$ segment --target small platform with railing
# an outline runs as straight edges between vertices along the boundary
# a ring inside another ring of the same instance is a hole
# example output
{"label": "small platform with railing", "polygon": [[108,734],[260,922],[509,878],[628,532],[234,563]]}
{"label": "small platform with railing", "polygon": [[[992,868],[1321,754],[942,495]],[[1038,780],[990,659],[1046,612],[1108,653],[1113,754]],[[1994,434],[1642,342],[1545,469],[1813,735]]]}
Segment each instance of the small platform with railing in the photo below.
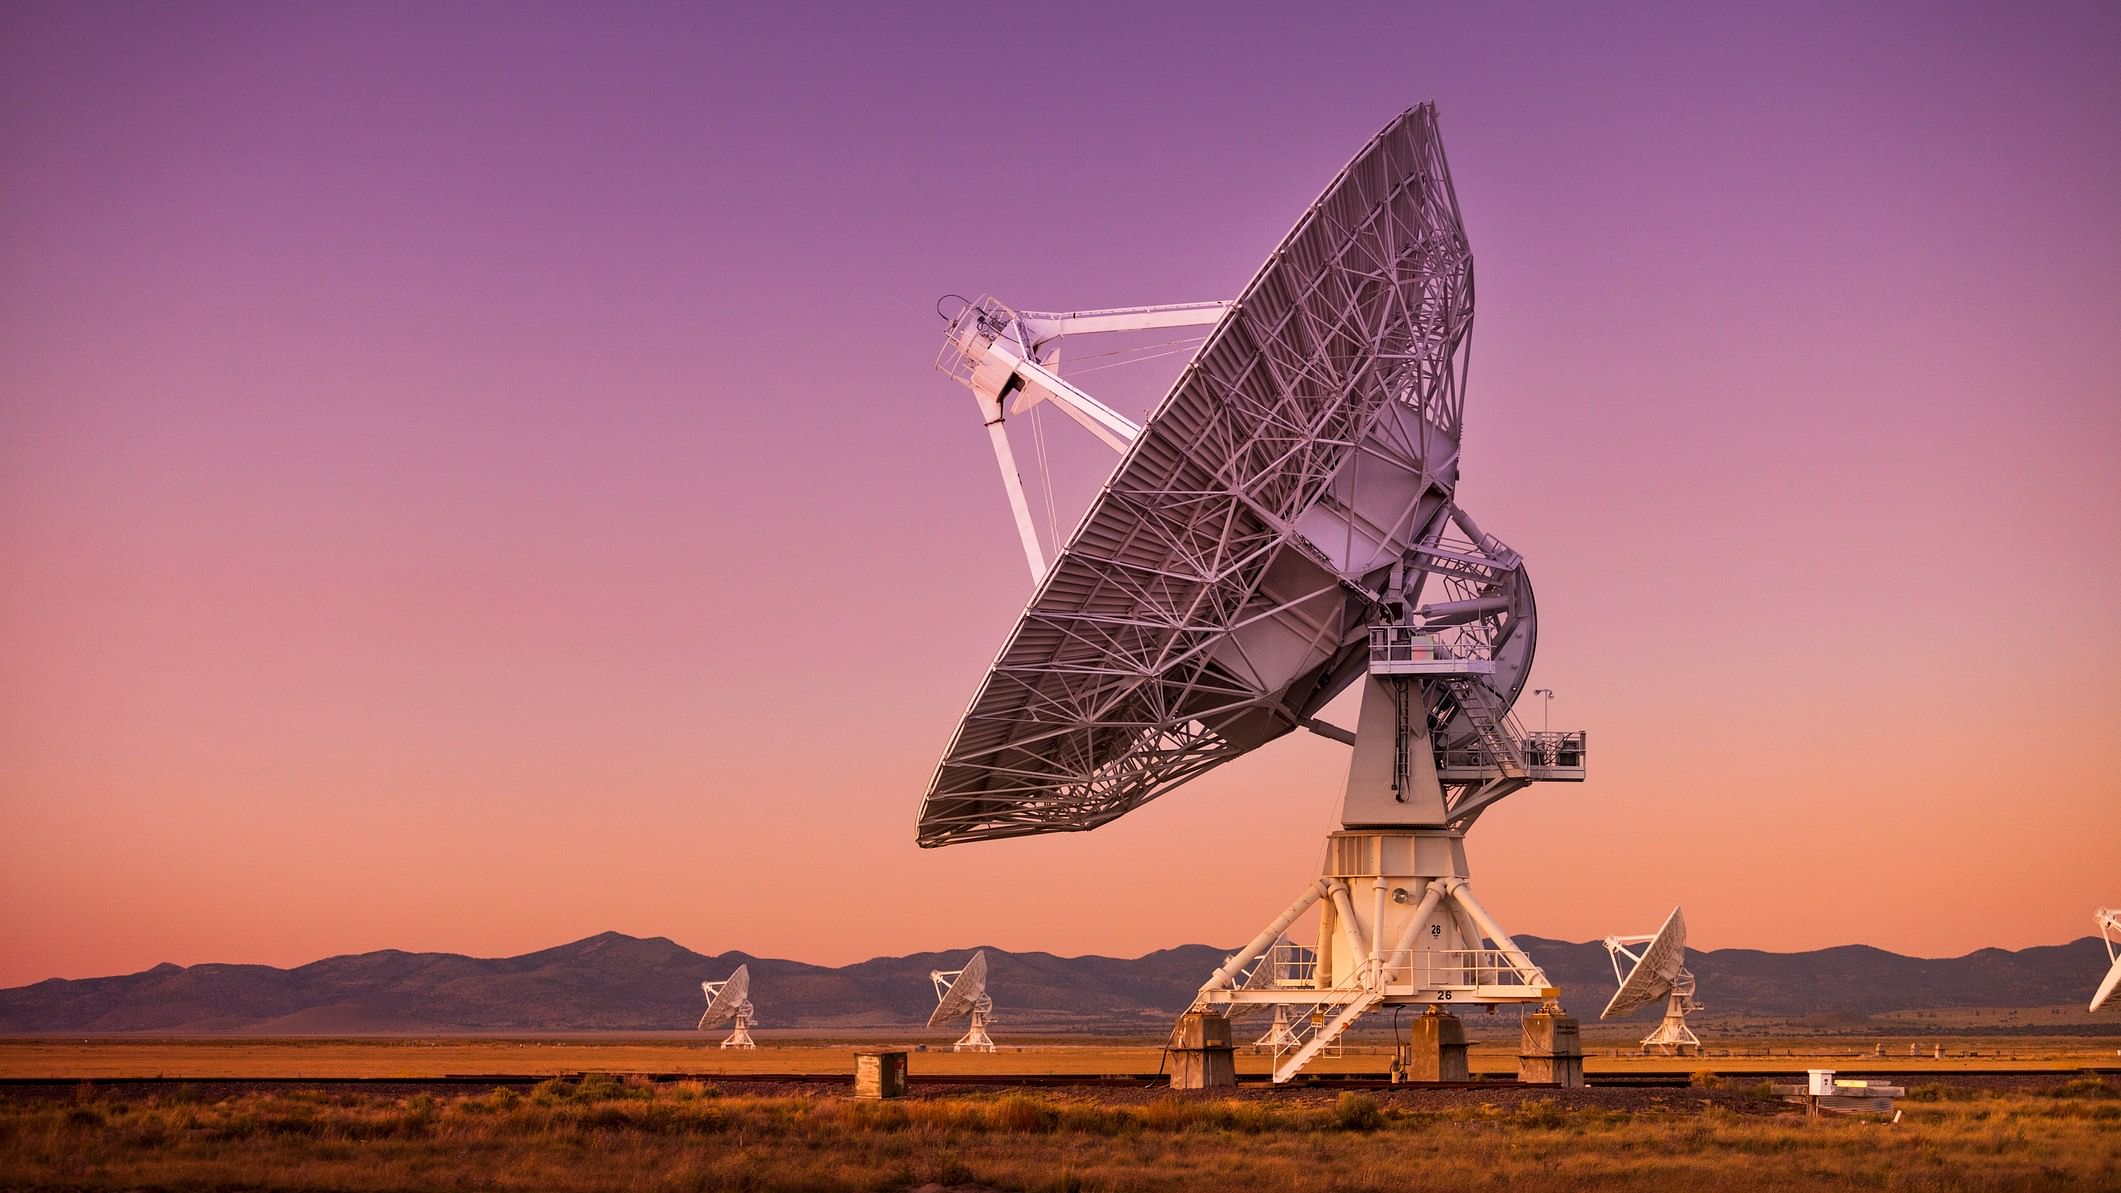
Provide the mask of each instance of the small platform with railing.
{"label": "small platform with railing", "polygon": [[[1587,735],[1584,730],[1570,731],[1538,731],[1521,733],[1516,736],[1517,757],[1513,760],[1524,767],[1525,777],[1537,781],[1581,782],[1586,778]],[[1487,745],[1478,740],[1439,751],[1439,777],[1447,781],[1463,781],[1483,778],[1495,772],[1498,764]]]}
{"label": "small platform with railing", "polygon": [[1448,641],[1417,626],[1398,624],[1379,624],[1370,628],[1369,673],[1377,675],[1492,675],[1497,668],[1490,648],[1480,643]]}

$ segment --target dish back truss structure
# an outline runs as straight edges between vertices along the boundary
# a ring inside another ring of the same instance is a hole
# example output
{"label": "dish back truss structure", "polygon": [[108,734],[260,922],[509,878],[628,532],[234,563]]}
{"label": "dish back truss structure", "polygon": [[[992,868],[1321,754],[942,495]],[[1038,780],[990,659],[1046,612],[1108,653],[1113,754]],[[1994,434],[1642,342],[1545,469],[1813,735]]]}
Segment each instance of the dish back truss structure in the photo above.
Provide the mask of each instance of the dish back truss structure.
{"label": "dish back truss structure", "polygon": [[[1466,622],[1437,626],[1438,646],[1489,665],[1480,685],[1436,685],[1431,694],[1453,820],[1463,825],[1582,735],[1522,735],[1503,743],[1487,730],[1522,691],[1536,636],[1536,613],[1521,559],[1454,505],[1473,307],[1473,265],[1430,105],[1395,119],[1331,185],[1235,302],[1058,314],[1016,312],[990,299],[967,306],[953,323],[942,364],[975,389],[991,432],[1000,436],[1007,403],[1061,394],[1086,400],[1057,404],[1127,447],[1117,469],[1058,558],[981,686],[933,780],[919,820],[922,845],[1095,828],[1219,764],[1304,725],[1366,671],[1373,625],[1394,569],[1404,571],[1414,597],[1438,597]],[[1145,426],[1136,428],[1039,363],[1067,336],[1206,321],[1213,332]]]}
{"label": "dish back truss structure", "polygon": [[[1098,827],[1221,764],[1301,727],[1354,745],[1340,832],[1329,843],[1326,871],[1281,918],[1212,976],[1193,1009],[1219,1013],[1254,1002],[1300,1011],[1276,1057],[1276,1080],[1287,1080],[1369,1009],[1411,1003],[1551,1002],[1558,991],[1470,895],[1460,837],[1486,808],[1532,781],[1583,779],[1586,741],[1582,732],[1526,732],[1509,713],[1527,680],[1537,635],[1537,610],[1522,556],[1480,527],[1455,500],[1473,308],[1473,265],[1431,104],[1396,117],[1339,174],[1234,301],[1057,313],[1020,311],[986,297],[954,313],[939,366],[971,390],[995,450],[1037,591],[977,692],[935,774],[920,813],[918,839],[924,847]],[[1008,417],[1049,402],[1122,453],[1116,470],[1050,566],[1045,562],[1005,430]],[[1207,325],[1204,344],[1145,424],[1137,426],[1061,375],[1056,351],[1065,336]],[[1238,979],[1311,906],[1321,906],[1313,982],[1305,989],[1240,989]],[[1318,720],[1328,702],[1360,682],[1364,701],[1355,733]]]}

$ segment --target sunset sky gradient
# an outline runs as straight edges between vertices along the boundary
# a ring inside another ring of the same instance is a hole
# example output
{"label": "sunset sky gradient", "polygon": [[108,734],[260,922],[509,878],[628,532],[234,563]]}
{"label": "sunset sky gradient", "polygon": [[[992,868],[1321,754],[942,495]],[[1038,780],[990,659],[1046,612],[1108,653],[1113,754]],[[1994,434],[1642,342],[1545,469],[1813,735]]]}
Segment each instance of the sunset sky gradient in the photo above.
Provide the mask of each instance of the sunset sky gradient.
{"label": "sunset sky gradient", "polygon": [[[1403,107],[1435,99],[1480,274],[1462,494],[1483,525],[1527,555],[1543,618],[1533,684],[1558,690],[1554,722],[1590,731],[1591,781],[1525,791],[1484,818],[1468,844],[1480,898],[1512,931],[1580,939],[1652,928],[1682,902],[1697,946],[1789,949],[1862,942],[1931,956],[2079,938],[2121,878],[2121,5],[1112,5],[8,5],[0,8],[0,917],[0,985],[212,960],[287,963],[379,947],[511,954],[608,929],[819,962],[966,945],[1122,954],[1251,936],[1312,876],[1337,809],[1346,748],[1315,738],[1282,741],[1093,833],[919,851],[913,821],[932,766],[1029,590],[972,403],[932,367],[951,290],[1048,309],[1231,297],[1346,158]],[[1112,457],[1071,443],[1059,453],[1080,495]],[[1139,415],[1156,387],[1113,370],[1114,400]]]}

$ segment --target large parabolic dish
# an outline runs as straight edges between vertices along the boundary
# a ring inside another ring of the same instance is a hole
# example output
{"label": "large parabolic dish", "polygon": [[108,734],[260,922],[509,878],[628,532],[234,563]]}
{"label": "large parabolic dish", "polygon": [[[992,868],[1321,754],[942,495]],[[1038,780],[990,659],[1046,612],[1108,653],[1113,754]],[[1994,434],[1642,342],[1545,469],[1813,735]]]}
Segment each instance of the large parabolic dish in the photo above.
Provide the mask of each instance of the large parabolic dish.
{"label": "large parabolic dish", "polygon": [[[1495,669],[1481,679],[1506,710],[1523,687],[1535,640],[1530,588],[1519,559],[1452,506],[1473,306],[1473,267],[1431,104],[1399,115],[1336,177],[1217,323],[1199,353],[1158,406],[1044,579],[968,709],[924,799],[917,837],[924,846],[1098,827],[1213,767],[1298,728],[1365,672],[1368,628],[1392,567],[1418,559],[1432,596],[1512,590],[1509,602],[1461,600],[1467,618],[1484,617]],[[1439,752],[1471,743],[1476,727],[1444,694],[1429,711]]]}

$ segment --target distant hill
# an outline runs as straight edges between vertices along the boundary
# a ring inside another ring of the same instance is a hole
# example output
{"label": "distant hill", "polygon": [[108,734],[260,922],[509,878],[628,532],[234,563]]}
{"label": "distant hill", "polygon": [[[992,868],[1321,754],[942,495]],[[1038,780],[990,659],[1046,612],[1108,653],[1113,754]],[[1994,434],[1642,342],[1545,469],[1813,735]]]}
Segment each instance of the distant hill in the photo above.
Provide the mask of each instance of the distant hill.
{"label": "distant hill", "polygon": [[[325,1035],[460,1032],[683,1030],[694,1026],[703,1004],[699,984],[748,962],[763,1028],[917,1028],[933,1007],[928,971],[961,963],[971,949],[878,958],[837,969],[738,953],[701,955],[667,940],[606,933],[522,956],[490,959],[390,950],[334,957],[290,969],[234,964],[162,965],[128,976],[42,982],[0,991],[0,1034],[109,1033]],[[1864,1015],[1897,1010],[2070,1005],[2084,1002],[2109,963],[2098,937],[2014,951],[1987,949],[1954,959],[1926,960],[1858,945],[1788,954],[1735,949],[1688,954],[1711,1012],[1799,1016]],[[1133,959],[988,951],[999,1022],[1015,1029],[1105,1031],[1162,1030],[1227,951],[1189,944]],[[1518,938],[1564,990],[1569,1010],[1593,1018],[1613,990],[1613,974],[1601,944]]]}

